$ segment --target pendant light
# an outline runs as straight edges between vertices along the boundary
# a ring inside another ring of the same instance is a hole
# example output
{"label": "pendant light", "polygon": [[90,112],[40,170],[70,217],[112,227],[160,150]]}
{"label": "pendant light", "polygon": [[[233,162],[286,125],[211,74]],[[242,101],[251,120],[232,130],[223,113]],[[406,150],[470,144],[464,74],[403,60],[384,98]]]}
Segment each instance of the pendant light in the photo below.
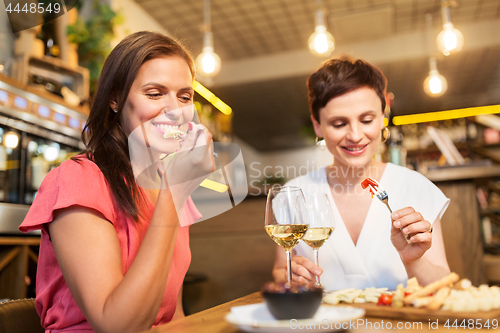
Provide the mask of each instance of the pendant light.
{"label": "pendant light", "polygon": [[424,90],[429,96],[436,97],[442,96],[446,92],[447,88],[447,81],[444,76],[443,76],[438,72],[436,58],[431,56],[429,60],[429,65],[430,69],[428,77],[424,80]]}
{"label": "pendant light", "polygon": [[429,54],[429,68],[430,68],[428,77],[424,81],[423,86],[424,90],[429,96],[433,97],[437,97],[441,96],[446,92],[447,88],[447,80],[438,72],[437,67],[437,62],[436,57],[431,54],[433,54],[432,49],[434,48],[433,44],[428,41],[432,40],[432,14],[426,14],[425,16],[427,23],[427,35]]}
{"label": "pendant light", "polygon": [[438,50],[446,56],[450,55],[452,53],[459,52],[463,48],[464,42],[464,38],[462,33],[457,29],[453,25],[451,21],[451,4],[449,0],[443,0],[442,5],[441,11],[443,24],[443,30],[439,34],[436,41],[437,43]]}
{"label": "pendant light", "polygon": [[330,56],[335,47],[335,41],[333,35],[327,31],[325,20],[325,11],[322,5],[322,0],[316,0],[317,6],[318,7],[315,13],[315,32],[309,37],[308,41],[308,45],[311,53],[317,56],[326,57]]}
{"label": "pendant light", "polygon": [[203,49],[202,53],[197,57],[195,62],[197,70],[197,73],[201,76],[208,78],[211,78],[215,76],[220,72],[221,66],[221,61],[219,56],[214,52],[213,43],[213,35],[211,30],[210,11],[210,0],[204,0],[204,18],[203,33],[204,31]]}

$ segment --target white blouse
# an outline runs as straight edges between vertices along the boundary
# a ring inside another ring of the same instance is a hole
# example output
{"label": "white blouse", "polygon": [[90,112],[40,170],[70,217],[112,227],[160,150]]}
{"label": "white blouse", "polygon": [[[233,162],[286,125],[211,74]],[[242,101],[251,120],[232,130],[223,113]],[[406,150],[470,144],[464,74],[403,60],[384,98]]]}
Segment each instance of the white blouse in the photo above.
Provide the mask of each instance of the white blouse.
{"label": "white blouse", "polygon": [[[356,245],[354,243],[337,208],[327,181],[325,167],[289,181],[286,185],[302,187],[303,192],[327,193],[331,203],[335,222],[335,229],[330,238],[319,250],[319,265],[324,271],[321,277],[321,282],[325,290],[335,290],[347,288],[386,287],[390,289],[395,289],[397,284],[406,282],[408,277],[397,251],[392,244],[390,238],[391,223],[390,212],[384,204],[374,197],[371,203]],[[379,183],[387,192],[389,196],[389,203],[393,211],[410,206],[422,214],[423,218],[432,223],[442,216],[446,210],[450,200],[434,184],[421,174],[403,167],[388,163],[385,168]],[[303,256],[314,262],[313,249],[301,241],[294,249],[297,255]]]}

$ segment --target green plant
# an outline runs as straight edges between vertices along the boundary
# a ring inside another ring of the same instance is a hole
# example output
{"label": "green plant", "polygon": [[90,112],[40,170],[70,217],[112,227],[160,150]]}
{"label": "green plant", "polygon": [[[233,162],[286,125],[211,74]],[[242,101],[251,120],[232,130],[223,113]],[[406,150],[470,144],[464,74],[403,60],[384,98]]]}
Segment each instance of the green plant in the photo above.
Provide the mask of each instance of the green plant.
{"label": "green plant", "polygon": [[262,185],[279,184],[281,184],[281,185],[286,183],[286,178],[282,176],[268,176],[263,178],[258,182]]}
{"label": "green plant", "polygon": [[70,42],[78,45],[79,64],[84,67],[88,68],[90,73],[90,94],[93,95],[96,87],[97,80],[99,76],[106,58],[111,51],[111,41],[114,37],[114,27],[119,24],[123,23],[123,17],[111,9],[109,5],[103,4],[98,0],[94,0],[93,5],[93,10],[95,14],[85,22],[83,18],[79,16],[74,24],[67,27],[67,33]]}

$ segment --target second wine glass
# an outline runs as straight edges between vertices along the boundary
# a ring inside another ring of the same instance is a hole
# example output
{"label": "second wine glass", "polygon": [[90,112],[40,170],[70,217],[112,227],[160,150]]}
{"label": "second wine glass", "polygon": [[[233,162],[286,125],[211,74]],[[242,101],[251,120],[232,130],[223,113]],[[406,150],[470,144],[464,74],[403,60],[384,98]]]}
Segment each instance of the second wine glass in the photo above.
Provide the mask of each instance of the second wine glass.
{"label": "second wine glass", "polygon": [[271,188],[267,198],[265,220],[265,229],[269,236],[281,247],[285,249],[287,256],[287,283],[290,287],[292,282],[291,257],[291,251],[298,243],[308,229],[309,220],[305,200],[302,191],[299,187],[294,187],[287,186]]}
{"label": "second wine glass", "polygon": [[[335,228],[335,224],[331,207],[327,194],[323,193],[309,193],[305,195],[306,203],[309,215],[309,227],[306,233],[303,237],[302,240],[313,249],[315,264],[319,266],[318,254],[319,248],[323,246],[326,241],[328,240]],[[316,286],[321,286],[320,280],[319,276],[316,276]]]}

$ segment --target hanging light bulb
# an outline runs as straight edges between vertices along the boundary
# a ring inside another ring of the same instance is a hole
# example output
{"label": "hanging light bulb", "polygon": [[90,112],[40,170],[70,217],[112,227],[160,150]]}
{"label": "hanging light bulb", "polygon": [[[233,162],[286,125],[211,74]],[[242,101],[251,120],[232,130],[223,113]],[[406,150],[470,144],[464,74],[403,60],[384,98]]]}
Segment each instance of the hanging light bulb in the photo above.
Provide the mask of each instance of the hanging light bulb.
{"label": "hanging light bulb", "polygon": [[315,14],[315,32],[309,37],[308,42],[309,48],[312,54],[318,56],[327,57],[331,54],[335,47],[335,41],[333,35],[327,31],[325,20],[325,13],[322,7],[321,0],[317,0],[318,8]]}
{"label": "hanging light bulb", "polygon": [[464,43],[464,39],[463,35],[459,30],[455,28],[451,22],[451,15],[450,6],[447,2],[443,3],[442,10],[441,8],[443,23],[443,30],[439,34],[436,41],[439,52],[443,53],[446,57],[452,53],[459,52],[463,47]]}
{"label": "hanging light bulb", "polygon": [[437,67],[436,59],[432,56],[429,60],[430,71],[428,76],[425,80],[423,86],[424,86],[424,90],[429,96],[434,97],[438,97],[443,95],[447,90],[447,80],[438,72]]}
{"label": "hanging light bulb", "polygon": [[204,77],[209,78],[216,76],[220,72],[221,66],[221,61],[219,56],[214,52],[213,43],[213,35],[211,31],[210,12],[210,0],[204,0],[204,37],[203,50],[201,54],[197,57],[195,62],[197,70],[200,75]]}
{"label": "hanging light bulb", "polygon": [[204,45],[202,53],[196,58],[196,67],[201,75],[205,77],[213,77],[217,75],[220,71],[221,67],[221,62],[220,58],[213,50],[213,42],[212,32],[208,31],[204,33]]}

